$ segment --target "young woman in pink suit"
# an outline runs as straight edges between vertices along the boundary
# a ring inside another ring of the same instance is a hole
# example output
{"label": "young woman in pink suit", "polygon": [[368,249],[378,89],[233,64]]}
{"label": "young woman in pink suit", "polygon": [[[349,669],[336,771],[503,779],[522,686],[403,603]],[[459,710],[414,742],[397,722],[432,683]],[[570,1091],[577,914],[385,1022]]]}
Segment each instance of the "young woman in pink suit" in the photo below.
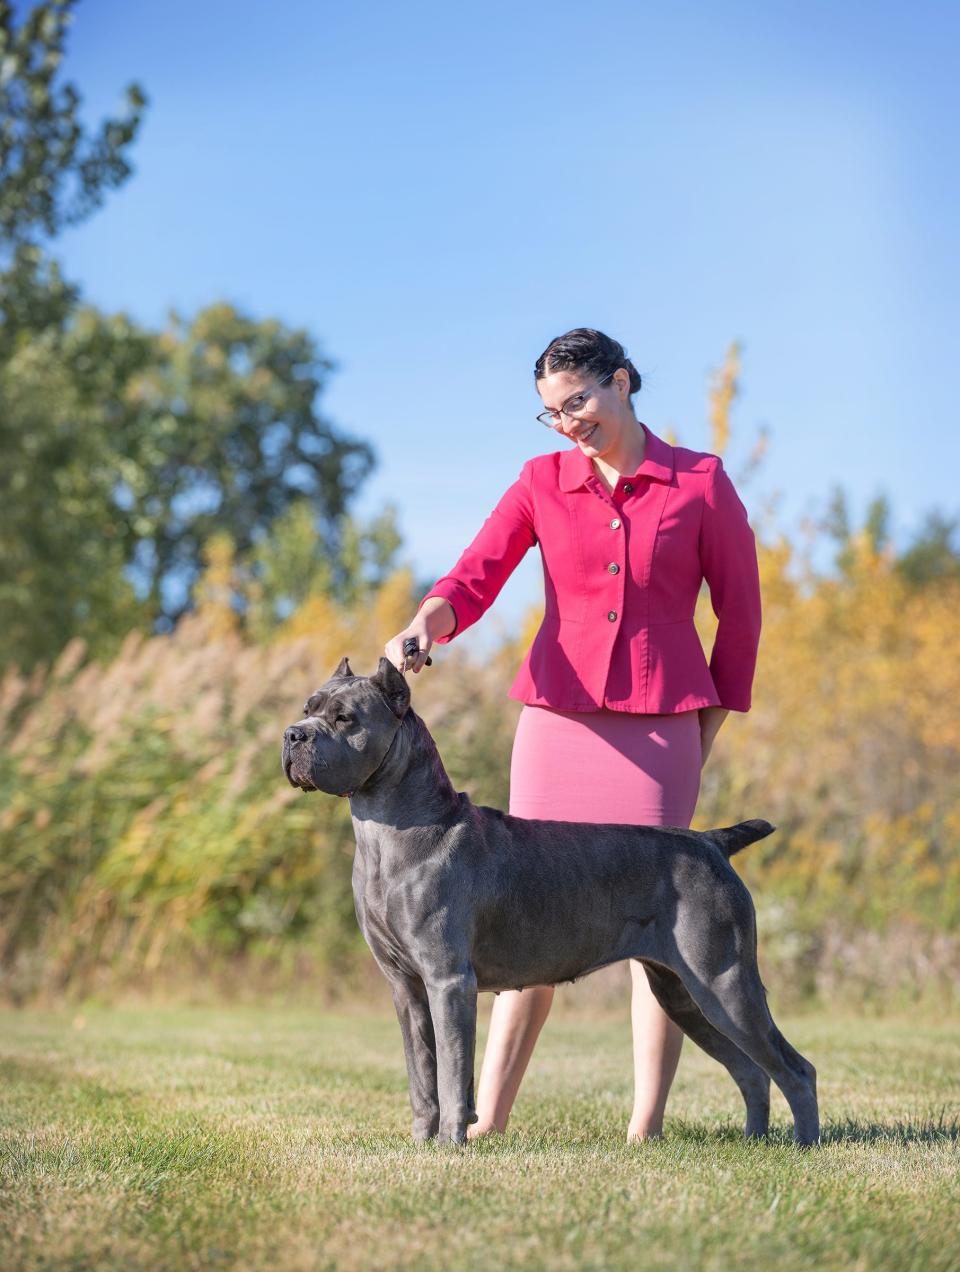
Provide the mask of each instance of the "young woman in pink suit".
{"label": "young woman in pink suit", "polygon": [[[553,340],[535,364],[535,384],[546,409],[539,417],[573,446],[529,459],[456,564],[424,597],[412,622],[385,645],[385,655],[399,668],[419,673],[433,642],[446,643],[481,618],[527,550],[538,543],[543,559],[545,591],[544,620],[508,692],[522,703],[511,756],[509,813],[518,816],[591,822],[689,826],[699,792],[701,769],[728,710],[748,711],[762,619],[755,539],[744,508],[718,456],[666,444],[635,416],[631,397],[641,386],[640,376],[618,342],[593,329],[575,329]],[[503,1130],[555,991],[548,985],[496,996],[477,1093],[478,1120],[470,1136]],[[666,1098],[678,1064],[683,1034],[655,1002],[641,964],[631,960],[635,1098],[627,1138],[640,1139],[661,1134]],[[719,624],[708,667],[692,618],[702,578],[706,578]],[[402,643],[415,636],[420,653],[403,658]]]}

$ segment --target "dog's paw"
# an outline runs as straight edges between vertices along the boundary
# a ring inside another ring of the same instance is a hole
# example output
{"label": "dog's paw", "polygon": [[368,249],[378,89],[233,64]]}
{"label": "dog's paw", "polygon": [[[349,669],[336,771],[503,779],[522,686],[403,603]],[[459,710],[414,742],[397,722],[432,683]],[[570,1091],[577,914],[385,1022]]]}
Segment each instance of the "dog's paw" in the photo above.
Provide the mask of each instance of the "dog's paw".
{"label": "dog's paw", "polygon": [[431,1118],[415,1118],[412,1127],[412,1138],[417,1143],[425,1143],[437,1137],[439,1128],[439,1114]]}
{"label": "dog's paw", "polygon": [[450,1128],[441,1128],[437,1137],[437,1143],[445,1146],[454,1147],[459,1147],[467,1144],[467,1138],[466,1125],[465,1124]]}

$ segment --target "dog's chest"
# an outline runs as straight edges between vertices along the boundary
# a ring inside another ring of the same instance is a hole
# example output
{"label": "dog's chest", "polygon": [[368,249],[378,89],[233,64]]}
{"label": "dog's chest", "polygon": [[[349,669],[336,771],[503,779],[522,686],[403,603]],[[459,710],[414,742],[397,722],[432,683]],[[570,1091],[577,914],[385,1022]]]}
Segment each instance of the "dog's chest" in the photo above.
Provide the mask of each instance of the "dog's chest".
{"label": "dog's chest", "polygon": [[430,869],[405,862],[402,855],[395,852],[395,845],[385,845],[367,829],[364,834],[358,834],[353,874],[353,888],[357,917],[366,940],[379,961],[386,961],[395,966],[414,967],[417,961],[413,956],[416,944],[415,935],[429,920],[431,909],[435,908],[434,888]]}

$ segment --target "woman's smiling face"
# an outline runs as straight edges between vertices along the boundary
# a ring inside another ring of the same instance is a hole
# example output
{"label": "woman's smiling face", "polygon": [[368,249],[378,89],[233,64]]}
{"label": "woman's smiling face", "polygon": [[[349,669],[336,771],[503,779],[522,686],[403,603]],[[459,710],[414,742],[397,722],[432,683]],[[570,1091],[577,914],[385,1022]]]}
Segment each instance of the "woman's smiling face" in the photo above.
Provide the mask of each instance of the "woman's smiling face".
{"label": "woman's smiling face", "polygon": [[625,368],[618,368],[613,377],[597,388],[598,378],[590,372],[574,368],[551,372],[537,382],[537,389],[545,407],[551,410],[557,410],[568,405],[581,394],[586,394],[586,400],[574,419],[563,415],[556,431],[570,437],[579,448],[591,456],[601,455],[617,441],[623,426],[624,401],[629,389],[629,374]]}

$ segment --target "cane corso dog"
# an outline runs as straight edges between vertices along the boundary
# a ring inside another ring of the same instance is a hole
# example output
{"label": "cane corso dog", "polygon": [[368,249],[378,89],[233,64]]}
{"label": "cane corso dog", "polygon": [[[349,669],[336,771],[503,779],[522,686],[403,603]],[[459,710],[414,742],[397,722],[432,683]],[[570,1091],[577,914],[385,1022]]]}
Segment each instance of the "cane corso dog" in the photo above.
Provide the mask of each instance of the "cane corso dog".
{"label": "cane corso dog", "polygon": [[291,785],[349,798],[356,840],[353,887],[359,925],[392,990],[405,1048],[415,1139],[461,1143],[474,1120],[474,1061],[477,993],[572,981],[602,966],[630,958],[642,961],[654,994],[668,1015],[703,1049],[729,1070],[746,1103],[746,1136],[764,1136],[768,1127],[770,1078],[781,1088],[794,1117],[794,1140],[802,1146],[818,1142],[819,1124],[814,1067],[786,1041],[771,1017],[757,966],[755,912],[748,890],[729,863],[731,855],[775,829],[760,819],[709,831],[627,824],[598,824],[519,818],[473,802],[452,787],[428,728],[413,709],[407,680],[385,656],[372,676],[355,675],[346,658],[305,704],[303,718],[284,731],[281,765]]}

